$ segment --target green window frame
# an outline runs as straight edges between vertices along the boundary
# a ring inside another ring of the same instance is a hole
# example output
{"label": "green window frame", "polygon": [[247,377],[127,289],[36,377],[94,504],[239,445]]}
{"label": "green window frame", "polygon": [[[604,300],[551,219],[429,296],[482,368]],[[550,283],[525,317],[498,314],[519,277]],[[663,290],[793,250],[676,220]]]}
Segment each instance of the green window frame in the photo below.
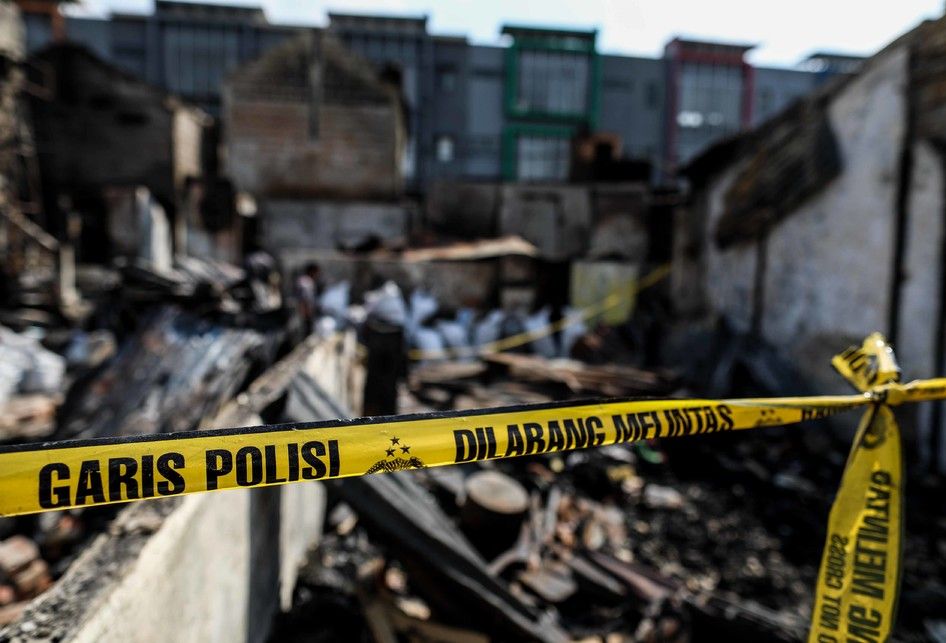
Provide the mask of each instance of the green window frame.
{"label": "green window frame", "polygon": [[[594,34],[589,38],[571,38],[551,35],[547,37],[517,36],[505,52],[505,78],[504,99],[506,116],[512,119],[541,120],[566,123],[587,124],[593,128],[597,126],[600,109],[601,61],[596,49]],[[587,107],[584,112],[570,113],[550,112],[541,110],[523,109],[518,106],[518,95],[520,68],[520,56],[523,51],[543,51],[569,53],[581,53],[589,56],[590,68]]]}
{"label": "green window frame", "polygon": [[533,137],[571,139],[575,132],[575,127],[566,125],[532,124],[511,124],[503,129],[501,166],[503,179],[507,181],[518,181],[518,141],[520,137]]}

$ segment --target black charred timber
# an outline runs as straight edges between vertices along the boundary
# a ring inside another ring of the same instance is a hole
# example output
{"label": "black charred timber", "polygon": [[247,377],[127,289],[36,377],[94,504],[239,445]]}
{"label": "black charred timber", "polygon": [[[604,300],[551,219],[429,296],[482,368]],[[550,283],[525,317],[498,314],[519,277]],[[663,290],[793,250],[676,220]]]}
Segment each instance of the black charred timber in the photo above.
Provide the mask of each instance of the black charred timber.
{"label": "black charred timber", "polygon": [[402,327],[374,317],[369,317],[365,322],[363,339],[367,352],[366,377],[364,389],[363,408],[365,415],[371,416],[384,415],[392,415],[397,413],[397,383],[406,375],[406,346]]}
{"label": "black charred timber", "polygon": [[498,640],[566,641],[568,636],[550,617],[521,602],[502,581],[489,574],[484,560],[436,504],[428,492],[416,482],[409,472],[360,477],[335,483],[341,497],[354,508],[369,531],[386,543],[407,568],[413,585],[440,615],[456,624],[495,633]]}
{"label": "black charred timber", "polygon": [[[441,617],[456,624],[481,631],[495,632],[498,640],[567,641],[569,636],[548,615],[526,605],[512,593],[504,583],[489,572],[485,561],[437,504],[433,497],[410,472],[364,476],[332,483],[332,489],[358,513],[361,522],[378,542],[383,542],[404,564],[413,585]],[[286,407],[286,421],[305,420],[307,401],[330,408],[334,417],[351,417],[351,413],[341,407],[312,380],[306,383],[307,394]]]}
{"label": "black charred timber", "polygon": [[545,602],[555,605],[560,605],[573,598],[578,590],[578,586],[573,577],[570,569],[565,563],[550,561],[544,561],[542,565],[535,569],[527,569],[519,573],[517,579],[533,593]]}
{"label": "black charred timber", "polygon": [[275,351],[275,336],[248,329],[226,327],[168,305],[154,313],[139,332],[125,343],[109,365],[84,385],[71,391],[61,412],[58,438],[106,437],[192,430],[203,420],[218,411],[223,403],[234,397],[254,374],[253,370],[269,364]]}
{"label": "black charred timber", "polygon": [[461,512],[462,529],[482,555],[491,559],[510,548],[516,541],[529,508],[529,495],[523,486],[512,478],[498,471],[492,470],[483,470],[472,474],[465,482],[465,499]]}
{"label": "black charred timber", "polygon": [[[693,641],[726,641],[736,643],[753,643],[758,641],[793,642],[804,640],[807,624],[798,617],[782,612],[776,612],[745,598],[728,598],[715,594],[706,599],[697,600],[693,598],[687,599],[685,603],[690,614],[694,636]],[[695,635],[700,632],[712,633],[704,638]]]}

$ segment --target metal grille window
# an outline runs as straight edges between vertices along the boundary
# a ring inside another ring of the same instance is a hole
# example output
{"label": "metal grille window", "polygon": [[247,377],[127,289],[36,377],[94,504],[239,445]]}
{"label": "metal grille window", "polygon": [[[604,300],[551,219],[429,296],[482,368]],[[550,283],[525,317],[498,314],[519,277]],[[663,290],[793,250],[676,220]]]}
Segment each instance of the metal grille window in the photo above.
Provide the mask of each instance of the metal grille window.
{"label": "metal grille window", "polygon": [[680,97],[676,118],[679,129],[679,160],[685,162],[707,145],[723,136],[737,132],[741,127],[743,86],[742,69],[737,66],[728,66],[704,64],[688,64],[683,67],[680,78]]}
{"label": "metal grille window", "polygon": [[516,164],[518,179],[526,181],[562,181],[568,178],[570,150],[569,139],[556,137],[526,136],[518,136],[516,143]]}
{"label": "metal grille window", "polygon": [[519,53],[517,97],[517,109],[527,112],[538,112],[554,114],[581,115],[587,113],[590,69],[590,59],[586,54],[556,51],[534,50],[524,50]]}
{"label": "metal grille window", "polygon": [[164,59],[165,85],[171,91],[185,96],[201,98],[217,95],[225,74],[239,66],[239,34],[236,30],[213,26],[195,26],[184,24],[169,25],[165,33]]}

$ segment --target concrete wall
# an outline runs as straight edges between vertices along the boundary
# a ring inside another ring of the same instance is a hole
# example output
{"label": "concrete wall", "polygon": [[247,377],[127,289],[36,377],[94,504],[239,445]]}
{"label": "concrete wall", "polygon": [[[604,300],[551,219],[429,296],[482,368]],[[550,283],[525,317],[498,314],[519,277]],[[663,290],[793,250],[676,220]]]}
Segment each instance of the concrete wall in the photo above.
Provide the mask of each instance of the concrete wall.
{"label": "concrete wall", "polygon": [[536,245],[543,259],[560,260],[588,255],[594,258],[623,258],[643,261],[647,255],[648,219],[651,214],[650,191],[647,185],[635,183],[567,184],[554,185],[445,181],[432,184],[427,196],[424,224],[436,232],[466,240],[518,234]]}
{"label": "concrete wall", "polygon": [[324,249],[350,248],[360,246],[373,239],[386,242],[405,238],[408,233],[411,215],[409,208],[402,204],[381,202],[268,199],[261,202],[260,217],[261,244],[278,256],[286,250],[295,248]]}
{"label": "concrete wall", "polygon": [[[320,535],[324,509],[324,489],[318,481],[273,488],[226,491],[134,504],[122,510],[107,534],[100,535],[81,555],[57,585],[34,601],[19,620],[1,633],[3,640],[20,642],[48,638],[61,641],[96,643],[206,641],[261,643],[267,639],[273,615],[280,605],[288,608],[298,568]],[[356,342],[351,334],[320,341],[305,360],[304,368],[331,395],[344,404],[357,399]],[[248,425],[255,419],[231,408],[217,419],[229,426],[235,416]]]}
{"label": "concrete wall", "polygon": [[[763,298],[760,319],[762,336],[790,356],[800,343],[826,347],[800,368],[821,375],[831,370],[826,363],[831,353],[875,330],[886,330],[892,265],[898,166],[906,119],[907,50],[899,46],[870,61],[862,73],[829,100],[828,115],[839,145],[844,169],[840,176],[770,230],[764,244]],[[738,329],[749,330],[753,315],[753,293],[760,253],[758,242],[739,243],[722,251],[716,246],[713,233],[724,210],[724,196],[743,166],[736,161],[712,179],[707,189],[694,200],[698,207],[688,216],[702,229],[699,233],[677,226],[691,242],[699,243],[699,259],[685,255],[687,243],[677,242],[681,272],[674,278],[675,289],[685,288],[687,280],[699,280],[708,313],[722,315]],[[905,357],[930,348],[929,315],[922,310],[920,290],[931,295],[926,276],[917,276],[905,301],[903,319],[912,326],[901,331],[903,337],[916,333],[918,345],[907,348]],[[931,174],[929,153],[921,151],[914,200],[928,203],[935,191],[938,197],[937,177]],[[917,270],[930,254],[925,242],[908,249],[907,263]],[[912,223],[911,236],[932,233],[932,204],[923,215]]]}
{"label": "concrete wall", "polygon": [[560,260],[583,255],[586,251],[592,223],[592,211],[590,194],[587,186],[551,185],[504,184],[501,190],[500,235],[518,235],[535,245],[545,259]]}
{"label": "concrete wall", "polygon": [[[839,143],[844,170],[827,188],[782,222],[769,236],[762,327],[764,336],[780,346],[788,346],[795,336],[825,334],[860,338],[886,326],[890,278],[892,274],[898,164],[906,120],[905,85],[907,81],[908,53],[899,47],[871,62],[863,74],[855,79],[830,103],[829,118]],[[826,280],[825,274],[836,276]]]}
{"label": "concrete wall", "polygon": [[[906,189],[906,210],[896,349],[905,379],[936,376],[941,301],[946,180],[941,146],[924,140],[921,128],[907,141],[910,41],[898,43],[865,63],[862,72],[829,97],[828,115],[842,154],[843,173],[770,230],[761,253],[758,242],[741,243],[721,252],[713,241],[713,232],[724,207],[722,199],[734,177],[743,169],[738,161],[732,162],[695,195],[692,209],[678,222],[674,274],[675,302],[684,301],[687,311],[722,315],[739,328],[747,329],[752,317],[751,295],[759,256],[764,256],[760,326],[762,336],[791,358],[812,389],[822,392],[846,392],[847,387],[828,365],[832,353],[876,330],[890,333],[897,221],[897,191]],[[927,462],[935,457],[941,470],[946,467],[946,449],[930,453],[933,405],[918,405],[902,410],[900,418],[913,445],[908,453]],[[901,161],[905,144],[911,146],[912,169],[906,186]],[[936,119],[929,105],[920,101],[914,106],[922,118]]]}
{"label": "concrete wall", "polygon": [[[401,192],[398,133],[400,123],[394,105],[317,105],[304,98],[293,100],[268,96],[261,92],[260,96],[235,98],[229,93],[225,94],[224,109],[227,121],[227,171],[240,189],[261,195],[297,197],[340,196],[355,198],[392,198]],[[317,120],[318,126],[313,129],[312,119]]]}

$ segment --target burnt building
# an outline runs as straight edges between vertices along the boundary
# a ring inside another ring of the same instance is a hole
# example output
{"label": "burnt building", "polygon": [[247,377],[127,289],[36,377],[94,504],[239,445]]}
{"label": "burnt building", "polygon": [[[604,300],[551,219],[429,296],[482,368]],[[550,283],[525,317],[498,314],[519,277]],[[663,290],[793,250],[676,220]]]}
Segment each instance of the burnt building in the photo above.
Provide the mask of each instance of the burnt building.
{"label": "burnt building", "polygon": [[49,229],[64,232],[64,218],[73,211],[82,215],[81,245],[86,259],[103,260],[112,255],[113,241],[108,230],[109,193],[115,190],[145,188],[165,211],[173,217],[187,179],[202,175],[205,155],[203,135],[211,120],[202,111],[106,62],[84,47],[73,44],[58,44],[37,52],[31,58],[31,81],[35,87],[30,104],[35,131],[35,141],[43,191],[43,210],[49,219]]}
{"label": "burnt building", "polygon": [[397,85],[382,78],[369,63],[347,51],[331,34],[307,33],[276,48],[230,77],[224,92],[226,170],[238,189],[253,195],[258,200],[263,244],[272,249],[348,247],[405,234],[407,212],[401,203],[406,132],[401,99]]}
{"label": "burnt building", "polygon": [[60,257],[60,247],[56,239],[39,226],[43,222],[39,190],[40,185],[26,94],[25,53],[25,32],[20,9],[15,3],[0,3],[0,142],[0,259],[0,300],[17,305],[25,297],[47,301],[58,294],[59,289],[49,287]]}
{"label": "burnt building", "polygon": [[261,7],[156,0],[151,14],[112,12],[107,19],[61,16],[53,7],[51,12],[31,12],[27,17],[28,44],[31,51],[41,49],[51,40],[60,40],[64,37],[83,44],[104,59],[147,82],[183,98],[215,116],[219,114],[221,87],[226,74],[305,29],[297,27],[270,24]]}
{"label": "burnt building", "polygon": [[[838,385],[827,364],[836,346],[849,344],[878,329],[890,337],[907,379],[937,376],[946,370],[946,230],[944,226],[946,167],[942,77],[935,72],[946,60],[946,18],[921,24],[860,65],[855,75],[836,77],[819,91],[751,131],[714,146],[695,158],[685,170],[694,186],[690,206],[677,220],[673,277],[674,301],[680,312],[695,317],[722,317],[732,328],[759,336],[799,364],[809,385],[826,393]],[[945,414],[937,404],[918,407],[919,451],[930,462],[946,465],[942,436]]]}

